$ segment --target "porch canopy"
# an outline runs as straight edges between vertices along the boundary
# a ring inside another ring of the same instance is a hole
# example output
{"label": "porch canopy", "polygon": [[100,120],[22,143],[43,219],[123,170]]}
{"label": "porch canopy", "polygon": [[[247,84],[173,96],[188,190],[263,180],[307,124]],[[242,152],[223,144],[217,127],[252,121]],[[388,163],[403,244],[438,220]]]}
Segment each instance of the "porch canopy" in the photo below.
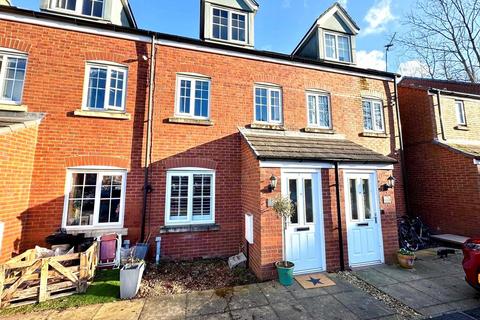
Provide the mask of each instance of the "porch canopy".
{"label": "porch canopy", "polygon": [[334,135],[330,137],[326,137],[317,133],[309,133],[286,131],[280,131],[264,130],[240,128],[240,133],[253,151],[259,160],[292,160],[342,162],[371,163],[396,163],[396,160],[348,140],[340,135]]}

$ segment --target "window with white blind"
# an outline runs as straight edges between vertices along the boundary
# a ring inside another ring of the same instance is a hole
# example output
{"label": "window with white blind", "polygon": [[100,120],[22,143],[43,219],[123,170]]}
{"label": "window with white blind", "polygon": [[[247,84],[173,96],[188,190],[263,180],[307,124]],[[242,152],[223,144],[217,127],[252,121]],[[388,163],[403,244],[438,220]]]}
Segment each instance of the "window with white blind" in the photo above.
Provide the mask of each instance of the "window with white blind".
{"label": "window with white blind", "polygon": [[214,223],[215,187],[215,173],[213,170],[194,168],[181,169],[171,170],[167,172],[167,185],[165,215],[165,225],[191,224],[203,224]]}
{"label": "window with white blind", "polygon": [[362,103],[363,107],[364,126],[364,130],[367,131],[381,132],[385,132],[384,123],[383,105],[381,100],[364,99]]}
{"label": "window with white blind", "polygon": [[330,102],[330,98],[328,94],[324,93],[307,92],[307,100],[308,122],[308,126],[313,127],[325,129],[331,129],[332,127]]}

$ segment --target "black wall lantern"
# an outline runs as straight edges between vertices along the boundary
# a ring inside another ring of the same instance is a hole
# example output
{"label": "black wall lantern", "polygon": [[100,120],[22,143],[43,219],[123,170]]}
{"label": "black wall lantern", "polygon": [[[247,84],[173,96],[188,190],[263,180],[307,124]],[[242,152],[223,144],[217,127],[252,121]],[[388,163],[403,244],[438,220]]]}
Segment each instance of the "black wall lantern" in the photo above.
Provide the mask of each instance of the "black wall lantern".
{"label": "black wall lantern", "polygon": [[382,186],[382,190],[384,191],[388,191],[389,189],[393,189],[395,186],[396,179],[392,176],[389,176],[387,179],[387,183]]}
{"label": "black wall lantern", "polygon": [[269,180],[270,180],[269,189],[270,192],[274,191],[276,189],[277,183],[277,177],[272,174]]}

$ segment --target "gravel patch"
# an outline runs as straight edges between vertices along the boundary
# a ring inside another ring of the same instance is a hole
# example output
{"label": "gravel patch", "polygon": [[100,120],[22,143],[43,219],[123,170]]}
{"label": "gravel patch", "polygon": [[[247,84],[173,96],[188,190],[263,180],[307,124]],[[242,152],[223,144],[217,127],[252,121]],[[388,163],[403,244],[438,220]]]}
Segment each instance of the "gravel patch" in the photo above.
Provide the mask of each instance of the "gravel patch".
{"label": "gravel patch", "polygon": [[347,271],[337,273],[343,279],[360,289],[368,293],[373,297],[378,300],[384,303],[398,314],[408,319],[423,319],[423,316],[410,307],[404,304],[398,300],[385,293],[374,286],[363,280],[359,278],[353,273],[348,271]]}

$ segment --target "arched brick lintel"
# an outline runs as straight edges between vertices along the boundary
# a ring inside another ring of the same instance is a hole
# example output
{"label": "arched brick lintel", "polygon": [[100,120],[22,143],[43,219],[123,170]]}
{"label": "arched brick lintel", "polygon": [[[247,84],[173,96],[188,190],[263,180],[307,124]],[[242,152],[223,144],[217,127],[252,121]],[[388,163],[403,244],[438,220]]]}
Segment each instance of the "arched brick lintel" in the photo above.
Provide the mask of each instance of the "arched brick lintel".
{"label": "arched brick lintel", "polygon": [[66,161],[66,167],[70,167],[93,166],[105,166],[116,167],[124,169],[129,169],[130,165],[129,160],[124,158],[117,157],[103,156],[96,155],[94,156],[79,156],[68,158]]}
{"label": "arched brick lintel", "polygon": [[165,162],[165,169],[169,169],[187,167],[205,168],[206,169],[216,170],[217,166],[217,162],[210,159],[202,158],[176,158],[174,159],[167,159]]}
{"label": "arched brick lintel", "polygon": [[32,45],[22,40],[12,38],[4,37],[0,37],[0,48],[5,48],[17,50],[22,52],[29,53]]}

